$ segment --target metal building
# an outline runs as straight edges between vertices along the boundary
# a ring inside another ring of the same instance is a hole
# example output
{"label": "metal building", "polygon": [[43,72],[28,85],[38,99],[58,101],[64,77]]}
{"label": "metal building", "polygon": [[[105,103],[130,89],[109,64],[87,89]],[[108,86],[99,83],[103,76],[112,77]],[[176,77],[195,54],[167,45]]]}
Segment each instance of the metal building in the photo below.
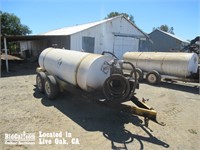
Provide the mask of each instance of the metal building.
{"label": "metal building", "polygon": [[32,55],[36,56],[45,48],[53,46],[59,48],[71,49],[79,51],[83,51],[92,53],[96,53],[100,54],[103,51],[108,51],[112,52],[121,59],[124,53],[128,51],[139,51],[139,43],[141,40],[145,40],[149,37],[134,24],[127,19],[123,16],[116,16],[118,17],[111,18],[96,22],[86,24],[63,28],[47,32],[36,36],[36,40],[25,41],[21,41],[20,45],[22,51],[26,50],[30,50]]}
{"label": "metal building", "polygon": [[150,39],[153,41],[153,44],[149,43],[147,44],[150,49],[149,51],[164,52],[175,52],[180,51],[186,46],[190,43],[189,42],[174,35],[163,31],[161,30],[157,29],[155,30],[149,34]]}

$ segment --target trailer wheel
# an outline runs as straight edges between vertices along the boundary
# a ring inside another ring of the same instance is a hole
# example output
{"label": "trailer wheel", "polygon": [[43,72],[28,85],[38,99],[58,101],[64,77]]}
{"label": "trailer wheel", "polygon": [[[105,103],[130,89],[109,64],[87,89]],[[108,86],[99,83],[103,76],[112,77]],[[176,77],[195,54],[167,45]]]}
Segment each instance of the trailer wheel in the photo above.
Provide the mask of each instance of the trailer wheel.
{"label": "trailer wheel", "polygon": [[[136,73],[137,79],[138,81],[142,81],[143,79],[143,75],[144,75],[142,70],[140,68],[136,68]],[[133,73],[133,77],[134,79],[134,75]]]}
{"label": "trailer wheel", "polygon": [[44,87],[45,81],[47,77],[45,73],[46,72],[38,72],[36,78],[36,82],[37,90],[38,88],[39,92],[44,93]]}
{"label": "trailer wheel", "polygon": [[147,72],[146,79],[148,82],[148,83],[152,85],[157,84],[161,81],[161,77],[159,73],[158,72],[154,70],[155,71],[152,71],[148,73]]}
{"label": "trailer wheel", "polygon": [[45,82],[45,92],[48,98],[51,99],[55,99],[58,94],[59,90],[58,85],[54,76],[50,75],[48,76],[47,77],[47,78]]}

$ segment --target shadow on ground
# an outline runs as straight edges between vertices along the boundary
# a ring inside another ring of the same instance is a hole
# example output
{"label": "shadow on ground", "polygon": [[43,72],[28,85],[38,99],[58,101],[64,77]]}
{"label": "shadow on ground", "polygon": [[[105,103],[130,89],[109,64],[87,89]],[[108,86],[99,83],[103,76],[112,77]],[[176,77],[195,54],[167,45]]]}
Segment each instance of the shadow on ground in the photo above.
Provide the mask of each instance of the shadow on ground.
{"label": "shadow on ground", "polygon": [[162,87],[175,90],[186,92],[195,94],[199,94],[199,90],[200,86],[195,84],[195,85],[190,83],[178,82],[173,83],[169,82],[161,82],[159,85],[159,87]]}
{"label": "shadow on ground", "polygon": [[[170,146],[166,143],[153,136],[147,128],[143,126],[142,120],[135,116],[130,115],[117,111],[94,104],[88,103],[83,101],[83,99],[77,96],[67,93],[68,94],[61,93],[58,98],[54,101],[48,100],[45,95],[38,92],[36,88],[34,90],[34,97],[38,98],[44,106],[54,106],[60,111],[79,125],[83,128],[88,131],[100,131],[106,139],[110,140],[112,149],[127,149],[127,144],[133,142],[138,141],[140,144],[140,149],[144,149],[143,141],[148,142],[166,148]],[[125,129],[125,124],[129,124],[127,123],[132,123],[133,125],[141,128],[148,136],[141,136],[137,134],[132,133]],[[120,144],[121,146],[116,146]]]}
{"label": "shadow on ground", "polygon": [[[182,82],[178,81],[180,82],[168,82],[164,81],[166,82],[162,82],[156,85],[151,85],[159,88],[160,87],[169,89],[173,89],[174,90],[186,92],[196,94],[200,94],[200,84],[196,83]],[[147,84],[146,82],[142,82],[142,84]]]}
{"label": "shadow on ground", "polygon": [[5,63],[6,62],[1,61],[3,62],[2,67],[1,77],[7,77],[20,76],[29,75],[36,74],[36,68],[38,67],[38,63],[37,62],[33,62],[22,60],[20,61],[9,61],[9,72],[6,72]]}

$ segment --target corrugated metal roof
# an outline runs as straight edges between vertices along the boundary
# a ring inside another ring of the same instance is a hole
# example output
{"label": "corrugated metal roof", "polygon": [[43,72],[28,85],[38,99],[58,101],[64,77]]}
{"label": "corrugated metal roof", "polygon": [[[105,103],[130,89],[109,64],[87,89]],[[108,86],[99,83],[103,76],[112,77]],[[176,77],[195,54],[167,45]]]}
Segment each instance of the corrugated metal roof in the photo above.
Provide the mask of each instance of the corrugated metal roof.
{"label": "corrugated metal roof", "polygon": [[[77,33],[90,28],[98,25],[112,20],[118,18],[123,17],[138,30],[143,34],[144,34],[145,37],[149,39],[149,36],[146,34],[141,30],[134,24],[125,17],[123,15],[119,15],[121,16],[118,16],[111,18],[95,22],[79,25],[68,27],[62,28],[55,30],[54,30],[44,33],[36,35],[6,35],[7,41],[21,41],[34,40],[38,40],[43,39],[47,37],[51,37],[68,36]],[[1,37],[5,37],[3,36],[1,35]]]}
{"label": "corrugated metal roof", "polygon": [[98,25],[112,20],[118,18],[123,17],[130,23],[138,30],[147,38],[149,39],[149,36],[146,34],[134,24],[125,17],[123,15],[119,15],[121,16],[118,16],[111,18],[99,21],[86,24],[79,25],[68,27],[63,28],[55,30],[53,30],[39,35],[46,35],[44,36],[53,35],[71,35],[82,31]]}
{"label": "corrugated metal roof", "polygon": [[[100,24],[111,20],[115,18],[117,17],[115,17],[113,18],[111,18],[95,22],[85,24],[79,25],[68,27],[63,28],[55,30],[53,30],[39,35],[71,35],[87,29],[95,26]],[[118,17],[120,16],[116,16]]]}
{"label": "corrugated metal roof", "polygon": [[[186,43],[191,43],[187,41],[186,40],[176,36],[173,34],[163,31],[159,29],[157,29],[152,32],[152,33],[157,30],[165,34],[174,38],[178,40]],[[151,33],[150,32],[150,34],[151,34]]]}

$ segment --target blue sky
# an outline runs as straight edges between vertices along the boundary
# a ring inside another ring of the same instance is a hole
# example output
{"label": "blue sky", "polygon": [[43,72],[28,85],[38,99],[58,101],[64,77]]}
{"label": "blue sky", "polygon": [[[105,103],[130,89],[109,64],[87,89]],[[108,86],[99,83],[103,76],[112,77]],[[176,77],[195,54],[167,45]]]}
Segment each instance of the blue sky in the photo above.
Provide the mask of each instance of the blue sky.
{"label": "blue sky", "polygon": [[200,0],[83,0],[28,0],[0,0],[0,6],[1,10],[5,12],[13,13],[18,16],[21,20],[22,24],[28,25],[32,31],[32,34],[37,34],[64,27],[87,23],[101,20],[105,18],[107,14],[113,11],[128,13],[133,15],[136,25],[142,30],[147,33],[151,32],[153,27],[157,27],[163,24],[174,27],[174,31],[176,36],[180,37],[187,40],[191,40],[200,34]]}

